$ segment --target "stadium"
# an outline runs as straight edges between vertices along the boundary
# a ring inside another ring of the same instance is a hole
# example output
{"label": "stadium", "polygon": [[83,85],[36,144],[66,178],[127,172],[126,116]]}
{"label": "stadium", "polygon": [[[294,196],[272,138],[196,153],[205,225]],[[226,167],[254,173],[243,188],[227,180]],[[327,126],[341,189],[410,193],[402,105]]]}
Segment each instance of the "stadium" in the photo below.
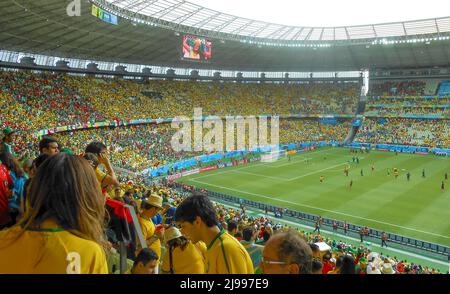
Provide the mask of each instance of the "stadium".
{"label": "stadium", "polygon": [[50,273],[115,274],[271,274],[275,273],[338,274],[448,274],[450,257],[450,121],[450,16],[343,26],[294,26],[242,17],[206,7],[191,0],[43,0],[39,1],[5,0],[0,2],[0,139],[0,273],[46,274]]}

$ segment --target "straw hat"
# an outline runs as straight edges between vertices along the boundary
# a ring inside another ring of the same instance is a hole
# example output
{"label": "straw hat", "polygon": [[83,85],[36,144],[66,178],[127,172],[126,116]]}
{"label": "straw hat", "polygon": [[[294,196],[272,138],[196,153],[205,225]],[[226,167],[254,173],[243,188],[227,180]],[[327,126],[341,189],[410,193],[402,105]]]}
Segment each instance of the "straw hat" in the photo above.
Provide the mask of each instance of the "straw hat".
{"label": "straw hat", "polygon": [[152,195],[144,200],[145,202],[146,203],[156,207],[162,208],[162,204],[163,198],[156,194],[150,194]]}
{"label": "straw hat", "polygon": [[168,242],[174,239],[181,237],[182,235],[180,231],[180,230],[175,227],[171,227],[167,229],[166,229],[164,233],[164,238],[165,242]]}

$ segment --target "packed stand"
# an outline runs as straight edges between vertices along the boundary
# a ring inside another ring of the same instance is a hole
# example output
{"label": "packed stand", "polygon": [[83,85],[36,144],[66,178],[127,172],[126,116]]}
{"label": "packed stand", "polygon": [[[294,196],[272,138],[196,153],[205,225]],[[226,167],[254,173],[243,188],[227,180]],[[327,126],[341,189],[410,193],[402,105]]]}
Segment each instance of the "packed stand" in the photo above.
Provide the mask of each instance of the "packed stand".
{"label": "packed stand", "polygon": [[366,119],[360,129],[355,139],[355,142],[366,143],[382,143],[421,146],[445,148],[450,148],[450,128],[446,120],[433,120],[386,118],[381,118],[377,119]]}

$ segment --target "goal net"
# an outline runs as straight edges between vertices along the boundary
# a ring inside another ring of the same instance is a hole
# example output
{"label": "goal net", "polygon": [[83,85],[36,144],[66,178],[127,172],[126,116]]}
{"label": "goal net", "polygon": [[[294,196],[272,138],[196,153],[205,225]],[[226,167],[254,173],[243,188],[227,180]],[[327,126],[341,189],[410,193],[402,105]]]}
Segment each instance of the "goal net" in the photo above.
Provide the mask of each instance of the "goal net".
{"label": "goal net", "polygon": [[287,155],[287,151],[285,150],[276,150],[268,152],[262,154],[261,157],[261,161],[264,162],[274,162],[282,158],[285,158]]}

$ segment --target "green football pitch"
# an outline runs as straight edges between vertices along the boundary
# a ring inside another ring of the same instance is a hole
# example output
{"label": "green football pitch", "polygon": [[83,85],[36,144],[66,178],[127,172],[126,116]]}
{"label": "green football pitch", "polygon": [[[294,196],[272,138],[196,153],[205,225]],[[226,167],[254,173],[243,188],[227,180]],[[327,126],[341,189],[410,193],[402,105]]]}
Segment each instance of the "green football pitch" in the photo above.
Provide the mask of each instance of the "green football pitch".
{"label": "green football pitch", "polygon": [[[450,173],[450,159],[429,155],[398,154],[382,151],[373,151],[369,154],[352,154],[349,149],[328,147],[312,151],[301,153],[291,157],[290,162],[286,157],[272,163],[258,162],[247,165],[227,168],[184,177],[179,180],[184,183],[214,191],[276,206],[291,209],[381,230],[443,245],[450,246],[450,180],[445,181],[444,177],[446,172]],[[351,166],[348,177],[344,174],[344,169],[347,164]],[[354,155],[360,158],[359,164],[351,162]],[[399,176],[395,179],[392,168],[398,168]],[[441,191],[442,180],[445,184],[445,190]],[[411,176],[408,182],[406,175],[409,172]],[[324,176],[324,182],[320,182],[320,176]],[[425,169],[425,178],[421,175]],[[350,189],[350,181],[354,183]],[[388,176],[388,169],[392,170]]]}

